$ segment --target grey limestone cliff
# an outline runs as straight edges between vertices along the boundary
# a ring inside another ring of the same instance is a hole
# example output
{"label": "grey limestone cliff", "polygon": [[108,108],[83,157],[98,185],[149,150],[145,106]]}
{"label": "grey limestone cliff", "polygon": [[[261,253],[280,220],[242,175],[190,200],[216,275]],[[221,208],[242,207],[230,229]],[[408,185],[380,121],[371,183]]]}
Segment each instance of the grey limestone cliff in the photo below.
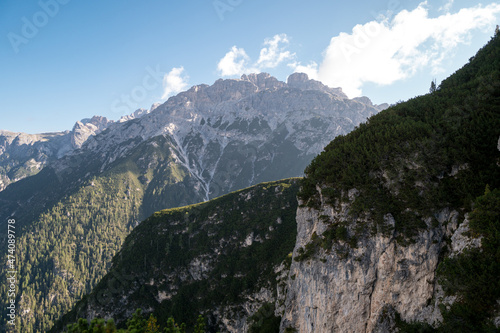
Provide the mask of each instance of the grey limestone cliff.
{"label": "grey limestone cliff", "polygon": [[[467,237],[468,223],[467,219],[462,222],[457,211],[446,209],[436,212],[438,223],[431,223],[430,219],[426,220],[428,228],[419,232],[412,243],[398,242],[393,217],[389,214],[385,217],[386,227],[384,232],[379,231],[367,232],[358,238],[355,247],[339,239],[329,250],[321,249],[311,259],[297,260],[300,252],[316,236],[324,233],[330,223],[348,224],[348,233],[352,233],[357,224],[370,230],[370,221],[353,219],[349,214],[350,202],[333,206],[322,202],[320,209],[299,207],[297,213],[297,222],[298,234],[293,254],[294,260],[290,268],[285,308],[281,325],[281,333],[287,328],[293,328],[300,332],[396,332],[394,317],[397,312],[404,321],[425,322],[432,325],[438,324],[442,319],[438,304],[453,304],[454,298],[446,297],[436,278],[436,272],[441,253],[448,247],[452,256],[468,247],[476,247],[480,245],[480,240]],[[352,200],[358,192],[353,189],[348,194]],[[446,239],[451,239],[450,245],[446,244]]]}

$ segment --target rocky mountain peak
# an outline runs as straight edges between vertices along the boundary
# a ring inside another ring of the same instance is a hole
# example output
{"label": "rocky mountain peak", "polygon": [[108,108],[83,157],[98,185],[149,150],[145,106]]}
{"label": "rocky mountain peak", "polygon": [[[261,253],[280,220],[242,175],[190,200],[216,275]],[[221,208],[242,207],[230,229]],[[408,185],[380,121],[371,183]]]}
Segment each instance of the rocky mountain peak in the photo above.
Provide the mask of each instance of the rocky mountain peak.
{"label": "rocky mountain peak", "polygon": [[288,85],[291,86],[302,83],[305,83],[309,81],[309,78],[307,74],[305,73],[293,73],[288,77],[287,82]]}
{"label": "rocky mountain peak", "polygon": [[348,96],[344,94],[341,88],[331,88],[318,81],[309,78],[307,74],[303,73],[293,73],[288,77],[287,81],[287,85],[292,88],[296,88],[302,90],[315,90],[325,92],[341,98],[348,98]]}
{"label": "rocky mountain peak", "polygon": [[276,90],[285,86],[284,82],[279,81],[274,77],[267,73],[259,73],[257,74],[254,73],[246,75],[245,74],[241,76],[241,81],[247,81],[253,83],[257,87],[259,91],[268,89],[272,90]]}
{"label": "rocky mountain peak", "polygon": [[[211,85],[203,84],[193,86],[188,90],[170,98],[164,103],[153,104],[149,110],[142,108],[113,122],[105,117],[95,116],[77,121],[71,130],[51,135],[25,135],[18,133],[0,132],[0,159],[11,155],[10,164],[15,150],[20,157],[9,169],[23,165],[32,158],[43,167],[51,160],[56,160],[77,149],[92,150],[123,156],[128,149],[116,150],[116,145],[131,139],[146,140],[162,134],[174,135],[181,147],[190,133],[200,133],[204,144],[225,146],[227,137],[241,137],[245,143],[253,141],[258,131],[260,136],[268,136],[267,130],[274,131],[278,128],[285,128],[286,136],[292,140],[295,147],[307,154],[318,153],[334,136],[342,133],[380,110],[377,106],[361,101],[352,106],[340,90],[327,87],[318,81],[312,80],[305,73],[295,73],[290,76],[287,83],[281,81],[267,73],[243,74],[240,79],[219,79]],[[322,117],[325,123],[333,122],[328,132],[333,136],[313,139],[309,134],[298,129],[304,126],[316,131],[321,127],[313,117]],[[13,178],[4,176],[6,171],[0,174],[4,184],[0,186],[0,191],[14,179],[18,180],[34,173],[27,172]],[[332,118],[339,116],[343,119],[340,123]],[[96,136],[108,128],[107,134]],[[32,152],[25,149],[36,145]],[[9,148],[9,155],[1,155]]]}
{"label": "rocky mountain peak", "polygon": [[161,103],[154,103],[150,108],[149,112],[152,112],[153,111],[161,105]]}
{"label": "rocky mountain peak", "polygon": [[71,142],[72,146],[76,149],[80,148],[87,139],[92,135],[97,134],[106,128],[115,121],[109,120],[105,117],[101,116],[94,116],[90,119],[86,118],[76,122],[71,132]]}
{"label": "rocky mountain peak", "polygon": [[306,126],[321,127],[309,123],[311,117],[320,117],[324,120],[332,116],[339,117],[346,117],[341,126],[336,121],[331,133],[337,135],[352,124],[360,123],[379,110],[370,103],[366,104],[361,102],[353,104],[339,89],[329,88],[318,81],[312,80],[305,74],[297,73],[290,76],[287,83],[281,81],[267,73],[243,74],[240,79],[219,79],[211,85],[197,85],[168,99],[165,103],[123,127],[117,123],[104,137],[93,140],[87,140],[88,148],[103,151],[114,151],[113,145],[118,142],[137,138],[142,141],[158,135],[168,134],[176,137],[176,141],[182,145],[190,132],[199,132],[206,144],[211,141],[223,144],[224,138],[242,136],[241,129],[244,133],[245,141],[249,142],[255,139],[250,133],[246,133],[252,122],[273,131],[280,127],[286,128],[287,137],[300,136],[294,139],[294,145],[308,153],[319,152],[327,142],[322,139],[316,141],[297,130],[303,122],[308,122]]}
{"label": "rocky mountain peak", "polygon": [[149,113],[156,108],[162,104],[159,103],[154,103],[149,110],[144,108],[140,108],[135,111],[129,115],[123,116],[117,121],[121,123],[129,120],[139,118]]}
{"label": "rocky mountain peak", "polygon": [[360,102],[361,102],[367,105],[373,105],[371,100],[367,97],[365,96],[361,96],[363,97],[357,97],[353,99]]}
{"label": "rocky mountain peak", "polygon": [[102,130],[103,129],[107,127],[110,123],[114,123],[113,122],[112,120],[108,120],[106,117],[94,115],[92,118],[87,118],[80,120],[80,124],[81,123],[84,125],[91,124],[98,128]]}

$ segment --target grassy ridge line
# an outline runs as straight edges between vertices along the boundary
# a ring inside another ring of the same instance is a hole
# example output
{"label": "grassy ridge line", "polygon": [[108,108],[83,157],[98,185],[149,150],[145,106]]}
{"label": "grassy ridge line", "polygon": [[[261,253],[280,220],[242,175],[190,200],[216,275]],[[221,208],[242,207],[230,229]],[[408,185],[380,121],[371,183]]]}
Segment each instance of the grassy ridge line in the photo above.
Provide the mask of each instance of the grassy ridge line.
{"label": "grassy ridge line", "polygon": [[[138,225],[126,239],[121,250],[113,257],[111,270],[88,295],[83,298],[54,328],[53,333],[81,317],[87,317],[90,312],[97,316],[107,317],[111,316],[121,323],[138,308],[153,312],[163,326],[171,315],[190,326],[197,313],[210,313],[216,307],[236,310],[242,302],[248,301],[245,296],[266,288],[276,295],[277,274],[273,269],[285,261],[290,262],[288,255],[295,245],[296,227],[295,217],[297,205],[296,195],[299,185],[300,177],[263,183],[227,194],[207,202],[159,211]],[[194,279],[189,272],[193,262],[210,268]],[[252,234],[253,240],[250,245],[242,246]],[[159,303],[158,296],[163,294],[165,298]],[[218,325],[212,320],[211,325]]]}

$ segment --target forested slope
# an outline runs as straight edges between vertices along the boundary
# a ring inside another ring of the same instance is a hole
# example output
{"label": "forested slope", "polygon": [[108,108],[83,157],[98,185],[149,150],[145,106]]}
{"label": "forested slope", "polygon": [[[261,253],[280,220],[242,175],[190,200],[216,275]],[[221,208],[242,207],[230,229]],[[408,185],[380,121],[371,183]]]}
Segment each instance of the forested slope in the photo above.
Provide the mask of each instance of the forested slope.
{"label": "forested slope", "polygon": [[264,313],[278,325],[280,320],[274,316],[275,303],[283,302],[285,280],[296,234],[295,213],[297,206],[296,196],[299,179],[289,179],[270,183],[264,183],[214,199],[209,202],[157,212],[138,226],[126,239],[122,248],[113,259],[111,271],[103,278],[90,294],[84,297],[63,319],[56,327],[60,329],[81,317],[91,319],[97,317],[106,318],[113,317],[121,326],[138,308],[157,317],[158,323],[164,326],[171,315],[180,322],[192,325],[198,314],[204,314],[208,321],[210,331],[223,330],[241,331],[253,323],[250,316],[267,303],[271,304],[273,310]]}
{"label": "forested slope", "polygon": [[500,237],[499,191],[500,187],[500,37],[498,33],[463,67],[427,94],[396,105],[374,116],[351,133],[336,138],[308,166],[298,196],[302,202],[297,213],[298,233],[290,275],[286,305],[281,328],[312,332],[319,327],[324,331],[383,332],[496,332],[500,324],[499,295],[500,258],[498,248]]}

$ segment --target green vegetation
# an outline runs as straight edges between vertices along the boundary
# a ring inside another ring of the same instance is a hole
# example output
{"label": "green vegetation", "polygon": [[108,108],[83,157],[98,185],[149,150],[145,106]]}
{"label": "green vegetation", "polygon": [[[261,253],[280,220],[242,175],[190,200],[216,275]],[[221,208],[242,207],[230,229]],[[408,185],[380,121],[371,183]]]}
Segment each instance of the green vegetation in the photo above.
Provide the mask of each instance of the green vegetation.
{"label": "green vegetation", "polygon": [[[276,297],[278,283],[275,268],[283,263],[288,267],[291,262],[289,255],[295,245],[296,229],[295,217],[297,205],[296,196],[299,178],[274,182],[264,183],[217,198],[207,202],[158,212],[137,226],[126,239],[121,250],[113,257],[111,271],[99,282],[90,295],[85,296],[55,327],[53,331],[84,316],[88,309],[100,309],[101,313],[113,313],[117,323],[126,321],[128,308],[151,308],[160,325],[166,325],[169,317],[173,317],[194,327],[192,313],[201,313],[209,315],[215,310],[237,313],[243,311],[241,304],[246,300],[245,296],[257,293],[263,288],[272,291]],[[256,320],[266,327],[275,327],[279,320],[268,308],[262,308],[260,314],[266,315]],[[196,271],[195,267],[207,267]],[[126,307],[122,297],[126,298]]]}
{"label": "green vegetation", "polygon": [[274,304],[269,303],[265,303],[256,313],[249,318],[250,324],[249,329],[249,333],[274,333],[279,332],[281,318],[274,315],[275,309]]}
{"label": "green vegetation", "polygon": [[357,235],[350,235],[347,227],[341,223],[330,224],[328,229],[319,236],[314,232],[309,243],[303,248],[298,248],[298,255],[293,259],[297,261],[304,261],[310,259],[320,248],[324,249],[326,253],[330,253],[334,245],[335,247],[335,251],[340,258],[346,257],[347,253],[348,247],[353,248],[357,246]]}
{"label": "green vegetation", "polygon": [[470,216],[470,225],[471,236],[481,237],[481,247],[469,249],[457,256],[446,258],[438,267],[438,279],[446,294],[457,296],[456,301],[451,305],[440,304],[440,309],[443,316],[443,322],[435,328],[423,323],[414,322],[410,323],[404,322],[396,313],[396,325],[400,332],[404,333],[423,332],[451,333],[458,332],[498,332],[491,319],[495,316],[498,310],[497,302],[500,297],[500,232],[500,189],[491,191],[487,185],[484,195],[477,198],[474,209]]}
{"label": "green vegetation", "polygon": [[482,237],[480,248],[470,249],[455,257],[445,259],[438,268],[439,281],[448,295],[455,295],[459,297],[450,309],[442,308],[444,321],[440,332],[453,332],[459,330],[465,330],[471,332],[490,332],[493,326],[488,319],[494,315],[498,309],[497,301],[500,297],[500,188],[490,191],[488,186],[484,195],[479,197],[476,201],[475,208],[470,215],[470,229],[474,237]]}
{"label": "green vegetation", "polygon": [[409,323],[402,320],[399,313],[395,312],[395,323],[399,333],[432,333],[437,331],[431,326],[429,324],[417,322],[411,322]]}
{"label": "green vegetation", "polygon": [[90,323],[81,317],[76,323],[68,324],[67,329],[67,333],[150,333],[183,333],[187,332],[200,333],[205,333],[205,319],[201,315],[197,318],[195,326],[191,329],[187,329],[185,324],[178,325],[175,321],[173,317],[169,318],[166,325],[163,329],[157,324],[157,320],[152,314],[146,319],[142,317],[142,310],[137,309],[133,316],[127,320],[126,328],[121,329],[117,329],[113,319],[106,320],[97,318],[93,319]]}
{"label": "green vegetation", "polygon": [[500,187],[500,170],[497,166],[497,141],[500,135],[500,37],[496,36],[472,58],[469,63],[446,80],[431,94],[418,97],[392,107],[370,118],[368,122],[349,134],[335,138],[312,162],[306,169],[299,197],[306,206],[316,208],[320,206],[320,196],[316,188],[319,184],[325,201],[335,208],[341,202],[349,201],[348,190],[356,188],[359,192],[351,206],[350,215],[358,221],[367,219],[373,221],[375,231],[389,231],[384,216],[390,213],[394,218],[399,241],[409,241],[419,230],[427,227],[424,219],[433,218],[435,213],[444,207],[467,208],[482,191],[487,183],[494,187]]}
{"label": "green vegetation", "polygon": [[[76,302],[89,292],[109,270],[112,258],[120,248],[125,238],[138,223],[153,212],[162,208],[176,206],[189,200],[201,200],[201,197],[187,190],[181,178],[185,176],[182,169],[170,166],[172,160],[168,152],[169,143],[161,136],[152,142],[145,142],[133,154],[114,162],[107,171],[97,176],[85,176],[84,170],[93,170],[88,163],[94,163],[92,159],[82,160],[79,166],[75,163],[71,175],[76,179],[69,180],[61,176],[71,190],[57,194],[61,185],[52,171],[48,169],[41,170],[46,179],[34,177],[14,185],[19,189],[19,195],[30,194],[34,188],[43,188],[41,193],[33,192],[33,202],[40,198],[40,207],[34,206],[31,211],[18,210],[16,228],[17,268],[18,291],[16,291],[18,311],[25,314],[16,317],[16,331],[24,333],[48,331],[62,314],[70,310]],[[0,284],[2,305],[7,300],[7,284]],[[10,193],[8,189],[0,193],[0,202]],[[149,157],[148,162],[141,158],[143,153]],[[5,280],[5,270],[0,273],[0,278]],[[149,175],[149,183],[144,177]]]}
{"label": "green vegetation", "polygon": [[285,329],[285,333],[295,333],[298,331],[294,328],[291,328],[289,327]]}
{"label": "green vegetation", "polygon": [[[135,191],[139,184],[135,184],[130,174],[123,174],[108,181],[93,179],[90,185],[82,188],[79,192],[56,205],[48,212],[41,215],[38,221],[30,231],[17,239],[18,259],[19,268],[18,272],[19,292],[23,297],[22,308],[32,309],[31,318],[38,317],[44,318],[39,326],[29,319],[24,322],[24,332],[38,331],[49,328],[51,321],[72,306],[75,298],[80,298],[91,289],[106,272],[112,257],[119,249],[137,216],[138,207],[142,198],[142,191]],[[123,196],[127,196],[127,200],[122,200]]]}

